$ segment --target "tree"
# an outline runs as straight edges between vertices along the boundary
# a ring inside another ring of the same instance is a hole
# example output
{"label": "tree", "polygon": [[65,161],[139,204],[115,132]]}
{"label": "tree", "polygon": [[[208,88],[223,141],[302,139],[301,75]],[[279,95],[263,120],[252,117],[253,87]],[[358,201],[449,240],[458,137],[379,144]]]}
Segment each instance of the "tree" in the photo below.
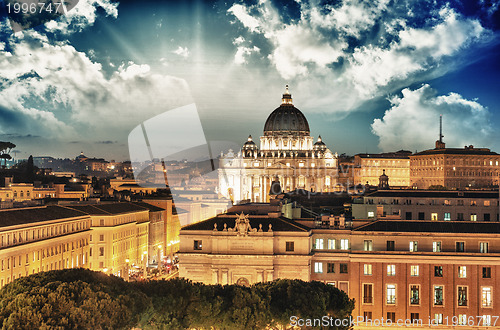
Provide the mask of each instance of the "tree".
{"label": "tree", "polygon": [[35,169],[34,164],[33,157],[34,156],[30,155],[27,162],[25,177],[27,182],[32,183],[34,182],[36,173],[35,174]]}
{"label": "tree", "polygon": [[[6,163],[8,159],[11,159],[10,153],[12,150],[12,149],[16,147],[16,145],[10,142],[8,142],[0,141],[0,159],[4,159],[4,168],[6,165]],[[1,164],[1,160],[0,160],[0,164]]]}

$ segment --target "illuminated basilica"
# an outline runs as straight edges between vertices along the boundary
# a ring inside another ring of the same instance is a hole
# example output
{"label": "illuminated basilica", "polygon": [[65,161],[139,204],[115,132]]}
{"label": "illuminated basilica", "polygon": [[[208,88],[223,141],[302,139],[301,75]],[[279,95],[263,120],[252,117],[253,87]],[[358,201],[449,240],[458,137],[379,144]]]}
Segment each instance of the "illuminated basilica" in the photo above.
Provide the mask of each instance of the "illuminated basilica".
{"label": "illuminated basilica", "polygon": [[[219,181],[219,193],[235,202],[246,200],[254,202],[269,202],[270,195],[279,193],[270,187],[280,187],[285,192],[301,189],[313,192],[327,192],[334,191],[337,177],[337,154],[333,154],[319,136],[315,144],[311,135],[307,120],[302,112],[293,105],[287,84],[281,105],[270,114],[266,121],[263,134],[260,138],[260,149],[250,135],[239,152],[235,153],[231,150],[220,158]],[[279,181],[280,185],[272,185],[273,181]]]}

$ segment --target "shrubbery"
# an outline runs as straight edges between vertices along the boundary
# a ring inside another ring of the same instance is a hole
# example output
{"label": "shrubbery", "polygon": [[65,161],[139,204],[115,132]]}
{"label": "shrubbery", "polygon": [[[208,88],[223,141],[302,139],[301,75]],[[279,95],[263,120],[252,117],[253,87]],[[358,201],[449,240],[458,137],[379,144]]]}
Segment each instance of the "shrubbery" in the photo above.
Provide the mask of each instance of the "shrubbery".
{"label": "shrubbery", "polygon": [[19,279],[5,286],[0,292],[0,323],[3,328],[12,329],[56,328],[63,329],[129,329],[135,327],[147,329],[183,329],[188,328],[211,329],[259,329],[267,327],[285,327],[289,322],[292,315],[305,318],[320,318],[325,315],[340,318],[348,317],[354,307],[354,301],[349,299],[345,293],[331,286],[318,282],[306,282],[298,280],[278,280],[245,287],[234,285],[205,285],[180,279],[128,283],[119,278],[84,269],[71,269],[40,273]]}

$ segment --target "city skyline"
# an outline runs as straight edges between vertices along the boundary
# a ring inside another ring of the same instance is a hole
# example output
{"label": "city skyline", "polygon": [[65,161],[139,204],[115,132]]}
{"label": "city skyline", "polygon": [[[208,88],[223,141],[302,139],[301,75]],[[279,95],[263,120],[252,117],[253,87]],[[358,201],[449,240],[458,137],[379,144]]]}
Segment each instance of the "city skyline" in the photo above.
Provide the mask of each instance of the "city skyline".
{"label": "city skyline", "polygon": [[218,1],[201,1],[148,3],[80,1],[67,15],[38,27],[13,34],[5,17],[1,20],[0,54],[0,139],[15,143],[20,152],[15,158],[26,158],[30,155],[75,158],[82,150],[88,156],[122,161],[129,159],[127,137],[134,127],[159,114],[192,103],[196,105],[208,141],[228,141],[242,145],[249,133],[256,138],[261,135],[265,119],[280,103],[285,84],[289,84],[295,105],[307,116],[315,139],[320,135],[333,152],[353,154],[407,149],[413,152],[432,148],[439,132],[439,115],[443,114],[443,135],[447,146],[460,148],[469,145],[500,150],[499,137],[493,128],[500,123],[497,86],[499,71],[498,4],[445,2],[364,3],[355,1],[342,3],[272,1],[225,3]]}

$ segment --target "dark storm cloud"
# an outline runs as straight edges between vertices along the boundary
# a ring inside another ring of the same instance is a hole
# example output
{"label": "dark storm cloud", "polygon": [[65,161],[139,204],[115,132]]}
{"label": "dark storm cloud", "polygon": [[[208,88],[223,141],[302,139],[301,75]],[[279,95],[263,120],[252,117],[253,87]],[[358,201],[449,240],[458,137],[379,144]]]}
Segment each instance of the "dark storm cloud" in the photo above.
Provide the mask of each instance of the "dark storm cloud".
{"label": "dark storm cloud", "polygon": [[24,116],[18,112],[7,108],[0,105],[0,131],[12,130],[21,129],[25,127],[24,120]]}

